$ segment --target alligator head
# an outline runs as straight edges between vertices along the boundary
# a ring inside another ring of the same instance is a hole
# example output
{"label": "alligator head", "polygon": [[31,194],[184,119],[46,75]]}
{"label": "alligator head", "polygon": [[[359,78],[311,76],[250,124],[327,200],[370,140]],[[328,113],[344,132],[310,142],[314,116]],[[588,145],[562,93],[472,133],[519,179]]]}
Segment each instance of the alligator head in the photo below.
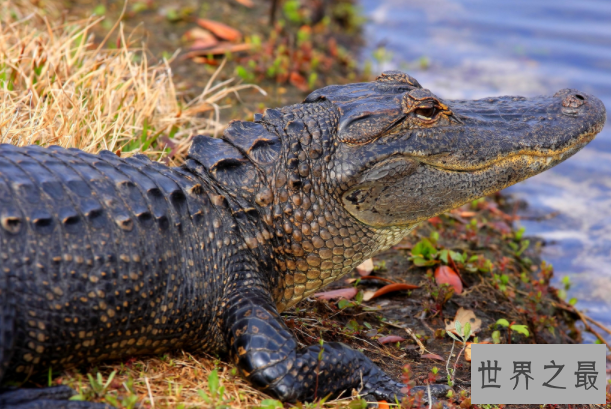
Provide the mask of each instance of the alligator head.
{"label": "alligator head", "polygon": [[472,101],[458,100],[443,100],[424,88],[414,79],[400,72],[385,72],[375,82],[323,88],[311,94],[305,102],[313,102],[327,99],[337,106],[341,114],[338,131],[337,174],[349,180],[349,187],[342,195],[342,204],[355,218],[368,225],[376,227],[412,225],[480,197],[497,191],[551,168],[576,153],[595,137],[605,124],[605,109],[600,100],[585,93],[569,89],[561,90],[554,95],[531,98],[517,97],[495,97]]}
{"label": "alligator head", "polygon": [[280,281],[272,283],[280,311],[348,272],[364,259],[394,244],[421,221],[540,173],[573,155],[591,141],[604,125],[606,114],[601,100],[582,92],[566,89],[549,96],[531,98],[515,97],[496,97],[472,101],[440,99],[408,75],[395,71],[383,73],[375,82],[326,87],[311,93],[302,104],[267,111],[252,122],[233,122],[220,140],[201,138],[195,141],[190,155],[206,166],[210,175],[223,185],[236,213],[245,208],[250,215],[258,214],[260,222],[248,234],[253,247],[271,241],[276,269],[282,272]]}

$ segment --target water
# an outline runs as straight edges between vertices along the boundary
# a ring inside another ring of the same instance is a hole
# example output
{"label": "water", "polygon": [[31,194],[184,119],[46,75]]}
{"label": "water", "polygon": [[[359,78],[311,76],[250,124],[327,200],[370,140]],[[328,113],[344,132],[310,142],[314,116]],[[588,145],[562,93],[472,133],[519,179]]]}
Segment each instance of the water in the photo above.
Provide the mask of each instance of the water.
{"label": "water", "polygon": [[[375,49],[382,46],[393,55],[389,58],[380,58],[373,63],[373,70],[398,69],[409,72],[424,86],[443,98],[479,98],[492,95],[517,95],[530,96],[553,93],[564,87],[575,88],[600,97],[611,112],[611,2],[607,0],[514,0],[510,1],[470,0],[361,0],[364,12],[371,20],[366,28],[367,45],[363,59],[369,59]],[[543,257],[554,265],[557,280],[569,275],[573,286],[568,295],[579,299],[578,306],[595,319],[611,325],[611,125],[607,125],[598,138],[574,157],[553,169],[510,188],[506,192],[527,201],[529,206],[524,215],[540,216],[559,211],[559,216],[542,221],[521,221],[528,234],[543,237],[548,244],[543,251]]]}

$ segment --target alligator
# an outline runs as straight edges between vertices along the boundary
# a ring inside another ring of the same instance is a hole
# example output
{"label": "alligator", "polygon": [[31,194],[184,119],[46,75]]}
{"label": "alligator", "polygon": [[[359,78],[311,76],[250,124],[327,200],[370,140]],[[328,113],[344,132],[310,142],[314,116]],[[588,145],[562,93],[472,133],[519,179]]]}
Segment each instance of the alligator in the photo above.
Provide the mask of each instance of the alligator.
{"label": "alligator", "polygon": [[[301,348],[279,314],[353,270],[356,265],[395,244],[422,221],[540,173],[575,154],[595,137],[606,121],[606,110],[600,100],[583,92],[565,88],[554,95],[530,98],[505,96],[475,100],[442,100],[405,73],[389,70],[372,82],[330,86],[312,92],[302,103],[256,114],[253,122],[233,121],[221,137],[195,136],[183,167],[168,167],[139,154],[125,159],[105,150],[97,155],[56,147],[0,145],[0,380],[15,385],[37,373],[144,354],[158,354],[178,349],[224,354],[255,387],[284,402],[309,401],[355,389],[364,397],[394,401],[405,396],[405,389],[362,354],[341,343],[329,342]],[[0,395],[1,408],[102,408],[104,404],[66,400],[74,391],[64,386],[6,389]]]}

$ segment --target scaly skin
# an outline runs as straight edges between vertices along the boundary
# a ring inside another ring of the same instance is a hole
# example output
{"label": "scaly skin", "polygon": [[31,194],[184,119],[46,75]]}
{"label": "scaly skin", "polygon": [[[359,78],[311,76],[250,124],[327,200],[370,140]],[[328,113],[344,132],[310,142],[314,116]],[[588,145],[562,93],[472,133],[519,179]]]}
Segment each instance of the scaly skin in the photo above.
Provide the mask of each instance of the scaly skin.
{"label": "scaly skin", "polygon": [[[19,382],[38,372],[142,354],[156,354],[180,348],[228,354],[244,376],[258,388],[284,401],[306,401],[355,389],[370,398],[392,400],[403,397],[402,388],[361,353],[335,342],[300,349],[278,313],[349,272],[364,259],[395,244],[421,221],[536,174],[569,157],[588,143],[605,123],[605,108],[597,98],[566,89],[549,98],[502,97],[476,101],[442,101],[404,73],[385,72],[376,82],[323,88],[310,95],[303,104],[268,111],[253,122],[233,122],[221,139],[196,136],[184,167],[170,168],[140,156],[122,159],[107,151],[95,156],[74,149],[0,146],[0,381]],[[21,390],[0,394],[0,407],[67,408],[66,390]]]}

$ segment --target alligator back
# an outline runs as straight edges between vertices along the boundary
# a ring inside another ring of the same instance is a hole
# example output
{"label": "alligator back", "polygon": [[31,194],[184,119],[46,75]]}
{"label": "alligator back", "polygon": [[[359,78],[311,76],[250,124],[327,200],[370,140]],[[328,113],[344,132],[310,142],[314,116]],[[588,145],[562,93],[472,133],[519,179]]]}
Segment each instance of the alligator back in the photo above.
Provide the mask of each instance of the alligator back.
{"label": "alligator back", "polygon": [[215,322],[229,252],[222,256],[217,248],[237,243],[236,227],[226,209],[212,204],[217,196],[210,185],[180,168],[169,168],[140,155],[124,160],[109,152],[93,155],[74,149],[30,147],[18,148],[11,145],[0,145],[0,326],[0,358],[10,379],[17,379],[41,368],[72,366],[94,361],[142,353],[155,353],[179,347],[218,349],[223,343]]}

